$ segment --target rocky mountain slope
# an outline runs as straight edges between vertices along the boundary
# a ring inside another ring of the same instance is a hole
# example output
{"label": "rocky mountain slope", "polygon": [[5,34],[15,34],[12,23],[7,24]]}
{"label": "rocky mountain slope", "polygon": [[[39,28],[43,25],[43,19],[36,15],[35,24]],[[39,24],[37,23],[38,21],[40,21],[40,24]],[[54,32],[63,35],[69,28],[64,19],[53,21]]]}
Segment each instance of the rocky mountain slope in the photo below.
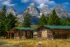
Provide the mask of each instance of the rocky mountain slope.
{"label": "rocky mountain slope", "polygon": [[59,18],[64,19],[68,17],[70,17],[70,13],[69,13],[62,8],[61,6],[57,6],[55,9],[56,12]]}
{"label": "rocky mountain slope", "polygon": [[12,14],[15,16],[16,16],[16,10],[15,12],[14,8],[10,7],[7,11],[7,14],[11,13]]}
{"label": "rocky mountain slope", "polygon": [[46,16],[49,14],[51,14],[51,11],[53,11],[46,6],[43,7],[39,8],[41,13],[42,13]]}
{"label": "rocky mountain slope", "polygon": [[[29,10],[29,12],[32,17],[32,24],[34,24],[38,23],[38,21],[42,14],[44,14],[46,17],[47,15],[52,13],[52,10],[45,6],[41,8],[39,8],[33,3],[31,3],[26,9],[24,12],[16,14],[17,13],[13,8],[9,8],[7,11],[7,14],[12,13],[13,15],[17,15],[18,21],[18,22],[22,23],[24,21],[24,17],[27,11]],[[54,8],[59,18],[64,19],[68,17],[70,17],[70,12],[69,11],[65,11],[60,5],[58,6],[55,8]]]}

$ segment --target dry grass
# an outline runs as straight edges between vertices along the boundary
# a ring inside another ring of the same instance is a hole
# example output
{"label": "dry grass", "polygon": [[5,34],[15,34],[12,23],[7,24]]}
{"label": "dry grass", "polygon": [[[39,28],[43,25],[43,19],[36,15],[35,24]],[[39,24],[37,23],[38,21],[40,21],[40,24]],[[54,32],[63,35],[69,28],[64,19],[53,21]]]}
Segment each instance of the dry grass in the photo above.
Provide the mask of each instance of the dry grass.
{"label": "dry grass", "polygon": [[[14,45],[24,45],[22,47],[39,47],[39,45],[38,44],[39,42],[42,42],[42,45],[40,47],[70,47],[70,39],[67,39],[67,40],[33,40],[33,39],[23,40],[23,39],[19,40],[18,39],[1,39],[7,43],[9,44],[14,44]],[[21,46],[20,47],[21,47]]]}

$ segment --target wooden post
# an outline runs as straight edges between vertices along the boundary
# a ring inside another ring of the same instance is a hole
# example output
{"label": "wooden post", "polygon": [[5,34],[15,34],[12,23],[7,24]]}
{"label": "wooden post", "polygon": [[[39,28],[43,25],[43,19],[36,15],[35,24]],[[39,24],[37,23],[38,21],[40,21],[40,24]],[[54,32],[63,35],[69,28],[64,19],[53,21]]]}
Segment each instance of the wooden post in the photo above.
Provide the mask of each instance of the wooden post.
{"label": "wooden post", "polygon": [[9,31],[7,37],[9,38]]}
{"label": "wooden post", "polygon": [[10,40],[11,38],[11,31],[10,33]]}

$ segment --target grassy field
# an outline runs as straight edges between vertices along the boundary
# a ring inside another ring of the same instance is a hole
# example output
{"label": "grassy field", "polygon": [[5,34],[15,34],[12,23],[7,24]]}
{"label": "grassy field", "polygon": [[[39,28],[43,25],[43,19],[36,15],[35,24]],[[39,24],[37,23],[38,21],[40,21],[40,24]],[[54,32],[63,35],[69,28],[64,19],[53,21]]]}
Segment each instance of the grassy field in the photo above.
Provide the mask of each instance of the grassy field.
{"label": "grassy field", "polygon": [[[0,39],[1,40],[6,44],[0,45],[0,47],[70,47],[70,39],[64,40],[38,40],[30,39],[26,40],[22,39],[21,40],[15,39]],[[41,46],[40,44],[41,42]]]}

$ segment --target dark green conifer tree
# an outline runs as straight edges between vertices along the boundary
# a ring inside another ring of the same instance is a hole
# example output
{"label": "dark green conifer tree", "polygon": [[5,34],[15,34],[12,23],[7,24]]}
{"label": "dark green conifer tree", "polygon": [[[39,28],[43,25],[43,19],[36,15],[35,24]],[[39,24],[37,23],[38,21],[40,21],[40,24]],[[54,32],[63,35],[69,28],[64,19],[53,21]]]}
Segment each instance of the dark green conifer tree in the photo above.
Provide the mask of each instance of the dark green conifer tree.
{"label": "dark green conifer tree", "polygon": [[9,30],[13,28],[14,26],[15,28],[16,18],[12,13],[11,15],[11,13],[7,15],[6,19],[5,30]]}
{"label": "dark green conifer tree", "polygon": [[29,10],[24,17],[23,26],[24,27],[30,27],[31,23],[31,15],[29,14]]}
{"label": "dark green conifer tree", "polygon": [[5,30],[5,26],[6,14],[6,5],[4,5],[0,13],[0,35],[4,35]]}
{"label": "dark green conifer tree", "polygon": [[45,16],[44,15],[43,13],[39,20],[38,25],[41,26],[46,25],[47,24],[47,20]]}
{"label": "dark green conifer tree", "polygon": [[70,25],[70,18],[67,17],[65,21],[66,23],[66,25]]}
{"label": "dark green conifer tree", "polygon": [[53,10],[53,11],[50,17],[49,16],[48,24],[51,25],[60,25],[60,19],[57,15],[55,10]]}

